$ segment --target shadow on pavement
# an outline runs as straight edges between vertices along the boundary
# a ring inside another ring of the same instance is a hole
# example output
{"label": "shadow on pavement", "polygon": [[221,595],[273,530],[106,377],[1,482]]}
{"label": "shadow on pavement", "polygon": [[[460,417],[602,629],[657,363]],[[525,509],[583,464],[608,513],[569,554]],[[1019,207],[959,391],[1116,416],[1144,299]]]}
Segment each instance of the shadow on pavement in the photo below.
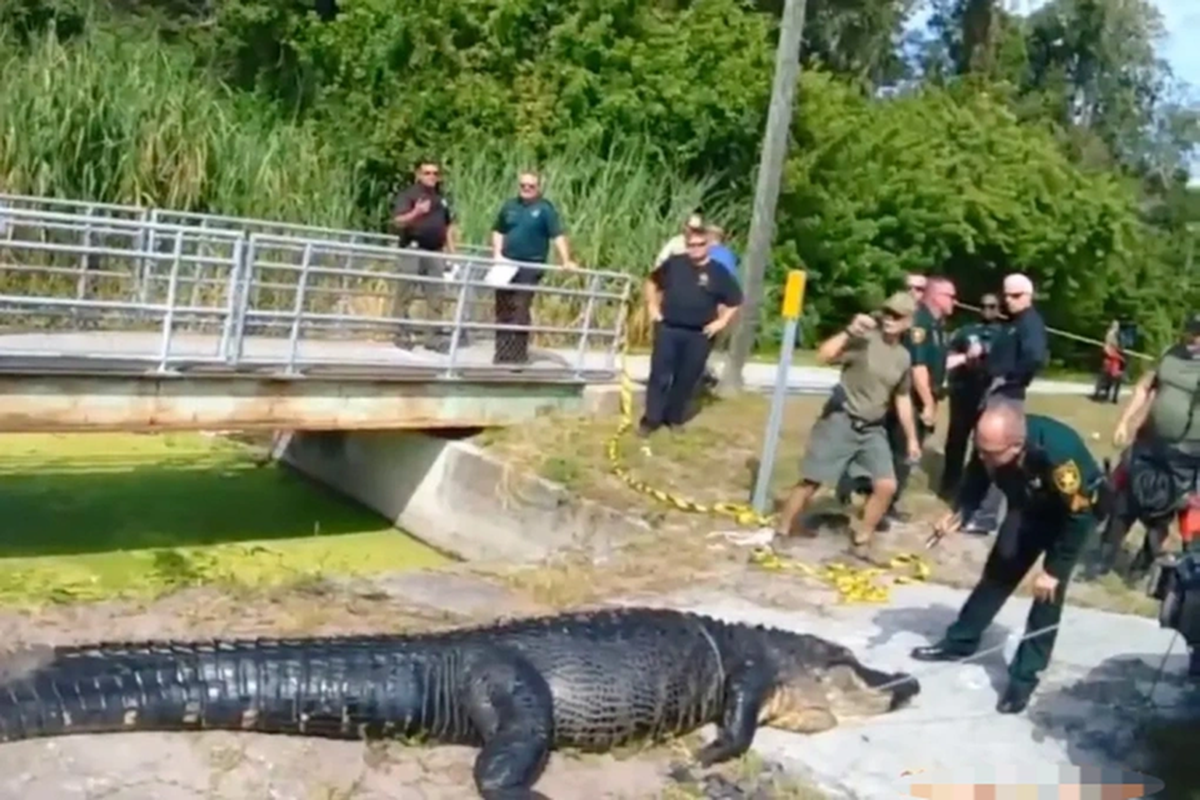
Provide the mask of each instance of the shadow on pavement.
{"label": "shadow on pavement", "polygon": [[[1178,641],[1164,663],[1162,653],[1133,653],[1105,660],[1077,680],[1042,686],[1026,713],[1034,726],[1034,739],[1049,737],[1063,743],[1072,766],[1117,766],[1163,780],[1166,788],[1152,796],[1161,800],[1200,800],[1200,687],[1187,679],[1187,658],[1184,646]],[[1160,663],[1165,665],[1159,678]]]}

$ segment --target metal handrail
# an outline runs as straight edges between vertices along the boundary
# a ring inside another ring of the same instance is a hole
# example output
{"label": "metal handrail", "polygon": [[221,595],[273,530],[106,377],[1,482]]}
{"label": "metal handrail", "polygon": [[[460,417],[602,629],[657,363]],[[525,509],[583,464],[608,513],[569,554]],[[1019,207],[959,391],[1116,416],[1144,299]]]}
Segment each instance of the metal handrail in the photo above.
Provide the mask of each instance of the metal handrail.
{"label": "metal handrail", "polygon": [[[288,375],[301,375],[307,367],[349,358],[320,352],[338,337],[393,334],[397,329],[445,332],[451,339],[445,359],[402,366],[430,371],[445,379],[456,379],[464,369],[510,371],[518,367],[479,361],[480,353],[465,349],[483,333],[495,334],[497,349],[506,335],[518,332],[540,341],[569,343],[560,358],[575,376],[615,372],[616,349],[623,336],[632,277],[622,272],[493,259],[468,253],[440,254],[392,246],[336,238],[356,233],[291,225],[287,229],[320,232],[320,237],[254,230],[251,226],[203,227],[172,220],[171,215],[93,216],[97,204],[77,203],[85,215],[0,204],[0,321],[36,332],[14,341],[0,335],[0,356],[73,356],[89,361],[151,361],[159,373],[190,363],[277,364]],[[29,336],[49,337],[86,323],[133,336],[128,330],[153,326],[159,338],[153,353],[105,342],[108,352],[89,350],[87,344],[68,353],[52,342],[32,347]],[[503,288],[538,305],[530,324],[483,319],[466,311],[482,294]],[[543,274],[536,284],[498,285],[485,276],[500,263]],[[387,304],[406,292],[420,294],[426,302],[425,317],[387,313]],[[180,351],[179,334],[203,337],[217,334],[213,354]],[[372,351],[354,363],[395,367],[394,349]],[[286,335],[286,356],[269,347],[267,356],[251,351]],[[605,366],[598,370],[589,357],[602,347]],[[431,264],[443,274],[418,274]],[[440,315],[438,308],[453,311],[449,320]]]}

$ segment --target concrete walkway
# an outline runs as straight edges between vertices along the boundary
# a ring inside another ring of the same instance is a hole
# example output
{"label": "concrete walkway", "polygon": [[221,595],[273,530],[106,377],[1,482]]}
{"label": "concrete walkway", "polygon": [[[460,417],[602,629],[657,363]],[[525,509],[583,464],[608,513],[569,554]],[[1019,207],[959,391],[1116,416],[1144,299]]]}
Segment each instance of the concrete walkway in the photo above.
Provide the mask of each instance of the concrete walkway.
{"label": "concrete walkway", "polygon": [[1026,713],[1008,716],[996,714],[997,691],[1006,684],[1005,665],[1015,651],[1031,600],[1015,597],[1001,613],[982,649],[1004,643],[1004,648],[973,663],[934,666],[909,659],[910,650],[937,637],[958,612],[966,592],[938,585],[896,586],[888,607],[860,605],[827,607],[817,611],[769,609],[733,595],[713,597],[700,591],[666,600],[664,604],[734,620],[813,633],[849,646],[866,664],[886,670],[909,671],[921,680],[922,692],[911,707],[888,716],[854,722],[811,737],[760,729],[754,748],[765,758],[808,776],[835,797],[886,798],[909,796],[909,780],[904,773],[919,773],[919,780],[940,783],[1060,783],[1066,779],[1061,767],[1100,766],[1129,769],[1137,723],[1180,713],[1200,714],[1200,691],[1190,688],[1186,676],[1186,646],[1176,641],[1152,697],[1157,709],[1147,708],[1146,697],[1175,635],[1147,619],[1073,607],[1066,610],[1051,667]]}

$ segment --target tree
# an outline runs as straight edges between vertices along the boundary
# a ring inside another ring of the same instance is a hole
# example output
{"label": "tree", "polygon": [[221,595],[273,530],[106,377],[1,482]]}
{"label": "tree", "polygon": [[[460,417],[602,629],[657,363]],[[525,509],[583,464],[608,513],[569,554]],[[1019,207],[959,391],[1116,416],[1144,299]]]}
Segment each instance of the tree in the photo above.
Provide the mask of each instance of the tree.
{"label": "tree", "polygon": [[1029,273],[1044,291],[1042,307],[1050,323],[1085,333],[1116,310],[1151,302],[1177,309],[1157,262],[1143,258],[1145,234],[1133,186],[1109,175],[1088,173],[1072,165],[1048,132],[1023,125],[1003,100],[962,87],[921,87],[887,101],[871,101],[827,75],[809,74],[804,81],[794,154],[788,166],[779,240],[810,270],[811,327],[830,331],[854,311],[880,301],[907,271],[943,272],[956,279],[965,298],[995,288],[1004,273],[1018,269]]}

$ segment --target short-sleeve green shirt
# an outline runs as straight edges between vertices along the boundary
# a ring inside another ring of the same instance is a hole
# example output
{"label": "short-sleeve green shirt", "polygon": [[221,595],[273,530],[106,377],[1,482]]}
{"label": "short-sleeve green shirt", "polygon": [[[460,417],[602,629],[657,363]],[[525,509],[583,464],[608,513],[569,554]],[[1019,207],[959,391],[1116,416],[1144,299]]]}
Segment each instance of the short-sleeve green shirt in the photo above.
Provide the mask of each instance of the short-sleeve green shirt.
{"label": "short-sleeve green shirt", "polygon": [[492,229],[505,237],[501,255],[511,260],[538,263],[545,263],[549,254],[550,242],[563,233],[560,217],[554,204],[542,197],[530,202],[525,202],[519,198],[511,198],[502,205]]}
{"label": "short-sleeve green shirt", "polygon": [[913,367],[924,366],[929,370],[931,389],[936,392],[944,386],[946,371],[947,345],[944,323],[935,317],[926,305],[921,303],[914,314],[912,325],[903,340],[910,353]]}

